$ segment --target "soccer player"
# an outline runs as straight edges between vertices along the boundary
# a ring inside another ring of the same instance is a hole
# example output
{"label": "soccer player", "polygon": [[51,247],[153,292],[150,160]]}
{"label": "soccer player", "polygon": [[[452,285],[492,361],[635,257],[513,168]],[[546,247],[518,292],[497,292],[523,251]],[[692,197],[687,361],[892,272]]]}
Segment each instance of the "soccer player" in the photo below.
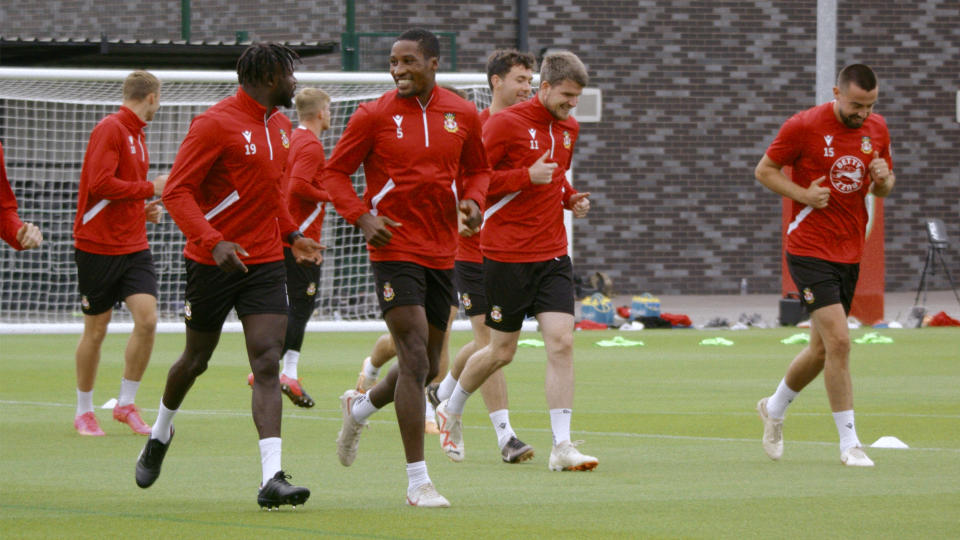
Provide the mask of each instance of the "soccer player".
{"label": "soccer player", "polygon": [[[887,197],[894,185],[889,133],[884,118],[872,112],[878,97],[877,77],[871,69],[861,63],[842,68],[833,91],[835,100],[798,113],[785,122],[755,169],[756,179],[768,189],[792,200],[792,219],[787,230],[786,260],[791,276],[802,294],[805,306],[811,317],[810,342],[792,361],[773,395],[759,400],[757,409],[764,425],[762,446],[770,459],[779,460],[783,451],[782,427],[787,406],[822,370],[827,393],[840,440],[841,461],[844,465],[869,467],[875,464],[864,452],[855,430],[852,386],[849,365],[850,341],[847,318],[854,295],[863,250],[868,216],[864,200],[868,192],[877,197]],[[792,178],[786,176],[780,169],[792,165]]]}
{"label": "soccer player", "polygon": [[[450,371],[439,385],[428,387],[428,396],[433,396],[435,407],[441,401],[449,398],[468,358],[489,343],[490,332],[484,321],[488,306],[483,286],[482,269],[483,257],[480,248],[480,234],[460,238],[454,271],[455,281],[461,304],[469,318],[473,332],[473,340],[462,347],[456,355]],[[487,68],[488,83],[492,93],[491,106],[480,113],[481,122],[485,123],[493,115],[508,107],[527,100],[531,94],[532,72],[535,66],[535,59],[532,54],[511,49],[503,49],[492,52],[488,59]],[[534,455],[534,448],[520,440],[513,429],[509,417],[506,381],[502,370],[497,370],[479,387],[496,433],[502,460],[507,463],[518,463],[531,459]],[[462,453],[447,453],[455,461],[464,457]],[[499,173],[494,172],[494,181]]]}
{"label": "soccer player", "polygon": [[115,304],[122,300],[132,314],[134,325],[124,353],[125,364],[116,405],[113,410],[113,419],[127,424],[137,434],[148,435],[151,429],[144,423],[134,402],[140,382],[149,362],[154,342],[157,317],[157,277],[146,234],[146,221],[159,222],[162,210],[157,199],[145,205],[145,200],[161,195],[167,175],[160,175],[151,182],[147,180],[149,160],[143,129],[154,117],[160,105],[160,81],[148,71],[135,71],[127,76],[123,85],[123,103],[119,110],[101,120],[90,134],[81,172],[77,211],[73,229],[75,257],[84,323],[83,332],[76,349],[77,405],[74,426],[80,435],[104,436],[94,414],[93,391],[103,343]]}
{"label": "soccer player", "polygon": [[[356,457],[360,433],[370,415],[393,401],[406,456],[408,478],[407,503],[414,506],[445,507],[450,503],[438,493],[430,479],[424,459],[424,386],[435,377],[454,293],[451,279],[456,247],[458,210],[465,214],[466,227],[478,228],[489,175],[477,111],[473,104],[438,86],[435,79],[439,64],[439,40],[427,30],[415,29],[402,33],[392,46],[388,64],[397,88],[374,101],[361,104],[351,118],[326,167],[322,184],[330,193],[337,211],[349,222],[360,226],[367,241],[380,307],[398,351],[398,365],[364,395],[351,388],[340,397],[344,421],[337,440],[338,458],[347,467]],[[348,177],[363,163],[367,188],[359,201]]]}
{"label": "soccer player", "polygon": [[[329,196],[319,183],[325,159],[324,149],[319,136],[330,127],[330,96],[322,90],[315,88],[303,88],[297,95],[295,101],[299,123],[298,129],[293,130],[285,173],[285,193],[289,211],[300,231],[309,238],[320,242],[322,225]],[[280,390],[298,407],[310,408],[314,406],[314,400],[306,393],[298,376],[298,363],[307,323],[314,310],[320,274],[320,265],[299,265],[288,243],[284,240],[284,259],[287,277],[287,291],[290,308],[282,354],[283,368],[280,374]],[[253,386],[253,374],[248,375],[248,383]]]}
{"label": "soccer player", "polygon": [[447,455],[463,455],[462,414],[466,400],[490,375],[513,360],[523,320],[527,315],[536,316],[546,345],[547,365],[545,390],[553,434],[553,446],[549,460],[550,470],[590,470],[598,466],[597,458],[580,453],[569,438],[574,389],[573,351],[574,297],[572,266],[568,253],[562,208],[572,209],[576,217],[584,217],[589,209],[589,193],[577,193],[566,180],[579,127],[570,113],[589,78],[585,66],[573,53],[562,51],[545,55],[541,69],[538,96],[493,115],[484,126],[484,143],[493,172],[488,194],[488,205],[481,234],[484,288],[489,306],[485,321],[491,329],[490,343],[470,357],[449,399],[437,406],[442,448]]}
{"label": "soccer player", "polygon": [[21,222],[17,212],[18,207],[16,198],[9,183],[6,173],[2,142],[0,144],[0,237],[12,247],[18,251],[36,248],[40,246],[43,240],[41,232],[37,226],[30,223]]}
{"label": "soccer player", "polygon": [[223,322],[232,308],[243,325],[246,347],[253,374],[252,416],[259,436],[262,480],[257,500],[261,508],[303,504],[309,496],[309,489],[290,485],[281,466],[281,427],[282,397],[278,374],[288,314],[286,279],[281,238],[285,238],[298,262],[318,264],[320,245],[302,234],[292,220],[282,195],[283,172],[289,148],[291,123],[276,107],[293,105],[295,51],[274,43],[255,43],[244,50],[236,65],[240,87],[234,96],[227,97],[194,119],[176,157],[163,196],[164,205],[187,239],[184,251],[186,271],[185,307],[186,341],[184,352],[170,369],[152,433],[136,464],[136,483],[146,489],[156,481],[174,433],[172,421],[192,384],[206,369],[220,337]]}

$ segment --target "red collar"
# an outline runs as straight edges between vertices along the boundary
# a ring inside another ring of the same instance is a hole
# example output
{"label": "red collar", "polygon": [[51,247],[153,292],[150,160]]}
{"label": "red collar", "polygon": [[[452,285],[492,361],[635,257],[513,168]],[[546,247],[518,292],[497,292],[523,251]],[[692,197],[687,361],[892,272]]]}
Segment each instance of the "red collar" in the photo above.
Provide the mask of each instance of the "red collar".
{"label": "red collar", "polygon": [[126,126],[135,132],[141,131],[147,124],[132,110],[125,106],[121,106],[117,114],[120,121]]}
{"label": "red collar", "polygon": [[[248,112],[253,116],[259,119],[267,118],[267,109],[243,90],[242,86],[238,86],[236,95],[238,103],[242,109]],[[271,116],[277,109],[275,108],[270,113]]]}

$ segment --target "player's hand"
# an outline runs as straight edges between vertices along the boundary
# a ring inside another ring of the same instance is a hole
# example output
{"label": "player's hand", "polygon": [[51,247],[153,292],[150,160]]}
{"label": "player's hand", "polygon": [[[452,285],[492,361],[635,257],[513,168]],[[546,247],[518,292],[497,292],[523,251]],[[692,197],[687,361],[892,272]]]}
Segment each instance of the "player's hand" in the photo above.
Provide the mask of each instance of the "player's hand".
{"label": "player's hand", "polygon": [[590,202],[588,198],[590,194],[589,192],[584,192],[582,193],[576,193],[570,196],[569,201],[570,208],[575,218],[582,218],[586,216],[590,208]]}
{"label": "player's hand", "polygon": [[162,202],[159,198],[146,204],[144,208],[145,212],[145,217],[147,221],[156,224],[161,222],[163,214]]}
{"label": "player's hand", "polygon": [[291,251],[295,258],[297,263],[306,266],[319,265],[323,262],[322,251],[327,247],[309,238],[301,236],[297,238],[291,246]]}
{"label": "player's hand", "polygon": [[826,179],[826,176],[822,176],[812,182],[805,192],[805,200],[803,202],[807,205],[817,209],[821,209],[827,207],[830,195],[830,189],[831,188],[819,185]]}
{"label": "player's hand", "polygon": [[373,247],[381,247],[387,244],[391,240],[393,233],[386,227],[402,227],[401,223],[396,222],[385,216],[379,215],[375,216],[369,213],[366,213],[357,218],[356,225],[359,226],[364,235],[366,241]]}
{"label": "player's hand", "polygon": [[875,150],[874,156],[869,165],[870,175],[873,182],[876,183],[885,188],[890,178],[890,171],[887,162],[879,156],[879,152]]}
{"label": "player's hand", "polygon": [[161,196],[167,180],[169,175],[163,174],[158,176],[153,180],[154,190],[154,196]]}
{"label": "player's hand", "polygon": [[554,170],[558,167],[558,163],[547,163],[546,159],[549,154],[549,151],[543,154],[528,170],[530,178],[532,184],[540,185],[549,184],[552,180]]}
{"label": "player's hand", "polygon": [[16,235],[16,239],[24,250],[31,249],[38,247],[42,244],[43,240],[42,234],[39,228],[31,223],[25,222],[18,231]]}
{"label": "player's hand", "polygon": [[483,219],[483,215],[477,203],[470,199],[465,200],[461,200],[458,205],[458,213],[461,214],[461,222],[466,230],[470,231],[470,235],[476,234],[479,230]]}
{"label": "player's hand", "polygon": [[231,273],[237,271],[248,272],[248,269],[240,259],[240,256],[250,256],[239,244],[227,241],[220,241],[212,251],[212,257],[219,268],[226,273]]}

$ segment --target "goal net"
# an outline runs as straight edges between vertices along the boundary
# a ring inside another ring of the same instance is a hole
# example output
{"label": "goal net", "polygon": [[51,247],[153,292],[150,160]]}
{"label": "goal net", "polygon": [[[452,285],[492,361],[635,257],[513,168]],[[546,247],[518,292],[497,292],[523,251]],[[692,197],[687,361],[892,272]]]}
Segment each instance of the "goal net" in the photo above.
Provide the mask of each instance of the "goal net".
{"label": "goal net", "polygon": [[[0,67],[0,140],[3,144],[8,177],[18,200],[20,218],[38,225],[45,239],[42,248],[18,253],[7,246],[0,247],[0,328],[5,331],[49,331],[70,323],[82,323],[72,235],[80,173],[89,134],[98,121],[119,108],[126,70],[20,69]],[[371,321],[380,317],[362,233],[345,222],[329,205],[323,227],[324,259],[313,321],[344,321],[339,327],[348,328],[351,321]],[[227,72],[152,71],[162,80],[161,109],[145,130],[150,160],[148,179],[169,171],[193,117],[237,90],[236,73]],[[298,88],[316,86],[331,94],[332,127],[321,136],[328,158],[357,104],[374,99],[396,86],[387,73],[297,73]],[[158,315],[162,324],[182,321],[184,278],[183,256],[184,236],[167,215],[160,224],[147,224],[148,237],[158,276]],[[463,89],[481,110],[489,105],[490,96],[485,74],[438,74],[438,83]],[[352,178],[358,193],[362,193],[365,181],[362,168]],[[131,322],[129,313],[122,307],[114,310],[114,321]],[[284,110],[296,126],[296,110]]]}

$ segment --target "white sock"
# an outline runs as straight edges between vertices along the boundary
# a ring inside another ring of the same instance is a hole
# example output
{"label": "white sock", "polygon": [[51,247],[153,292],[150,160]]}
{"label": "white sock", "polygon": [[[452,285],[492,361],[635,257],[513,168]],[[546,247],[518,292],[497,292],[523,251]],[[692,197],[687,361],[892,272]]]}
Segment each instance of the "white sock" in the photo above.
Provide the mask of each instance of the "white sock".
{"label": "white sock", "polygon": [[77,401],[76,416],[80,416],[85,413],[94,411],[93,400],[93,390],[87,392],[83,392],[77,389]]}
{"label": "white sock", "polygon": [[457,379],[454,378],[450,372],[449,372],[441,382],[437,390],[437,396],[442,401],[450,398],[451,395],[457,384]]}
{"label": "white sock", "polygon": [[119,393],[117,406],[122,407],[134,403],[136,395],[140,382],[138,381],[131,381],[121,377],[121,382],[120,393]]}
{"label": "white sock", "polygon": [[281,470],[281,448],[282,446],[280,437],[270,437],[259,440],[262,470],[262,482],[261,486],[263,486]]}
{"label": "white sock", "polygon": [[407,463],[406,468],[408,479],[408,493],[420,486],[431,482],[425,461],[418,461],[420,462]]}
{"label": "white sock", "polygon": [[292,350],[287,350],[283,357],[283,367],[282,374],[283,374],[292,379],[297,380],[298,376],[297,368],[300,352]]}
{"label": "white sock", "polygon": [[799,392],[794,391],[787,386],[784,377],[780,382],[774,394],[767,400],[767,410],[768,414],[771,418],[780,419],[784,418],[787,406],[795,399]]}
{"label": "white sock", "polygon": [[447,402],[447,411],[452,414],[462,415],[466,401],[472,394],[463,389],[463,388],[458,381],[455,388]]}
{"label": "white sock", "polygon": [[429,422],[435,422],[435,410],[430,400],[425,398],[425,420]]}
{"label": "white sock", "polygon": [[378,376],[381,369],[372,365],[370,357],[366,357],[363,363],[362,372],[366,378],[377,380]]}
{"label": "white sock", "polygon": [[857,446],[862,446],[856,433],[854,418],[854,410],[845,410],[847,411],[834,412],[833,415],[840,439],[840,450],[843,452],[850,448]]}
{"label": "white sock", "polygon": [[550,414],[551,426],[553,434],[553,444],[555,446],[564,441],[570,441],[570,428],[572,413],[572,409],[564,408],[558,409],[550,409]]}
{"label": "white sock", "polygon": [[501,450],[511,438],[516,435],[510,423],[508,409],[500,409],[489,414],[490,419],[495,429],[498,440],[498,445]]}
{"label": "white sock", "polygon": [[351,413],[355,420],[361,423],[365,422],[370,416],[379,410],[379,409],[374,406],[366,394],[361,394],[356,398],[354,400],[351,409]]}
{"label": "white sock", "polygon": [[157,419],[153,425],[150,438],[156,439],[165,444],[169,442],[171,434],[170,432],[173,418],[178,410],[172,410],[165,407],[161,399],[159,407]]}

